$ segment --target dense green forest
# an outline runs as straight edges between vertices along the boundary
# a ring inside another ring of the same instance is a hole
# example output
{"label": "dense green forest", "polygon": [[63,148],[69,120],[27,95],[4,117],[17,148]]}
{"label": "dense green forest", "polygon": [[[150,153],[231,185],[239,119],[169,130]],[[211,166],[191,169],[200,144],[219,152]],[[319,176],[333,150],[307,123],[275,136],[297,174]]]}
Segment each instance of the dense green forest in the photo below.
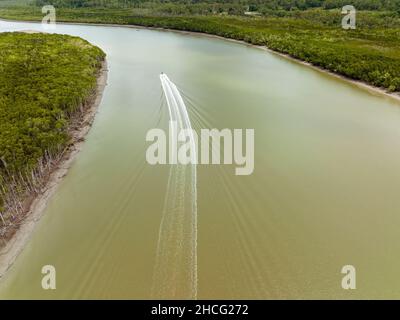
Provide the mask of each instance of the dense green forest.
{"label": "dense green forest", "polygon": [[[154,1],[132,0],[107,2],[107,6],[102,6],[101,1],[75,0],[53,0],[63,7],[57,7],[57,21],[63,21],[138,25],[206,33],[244,41],[256,45],[266,46],[276,51],[284,53],[330,71],[392,91],[400,91],[400,14],[395,10],[385,10],[389,8],[398,8],[398,0],[374,0],[382,10],[366,11],[359,11],[357,15],[357,30],[343,30],[341,26],[342,17],[341,7],[327,10],[317,6],[330,7],[337,4],[342,4],[342,0],[303,0],[257,0],[251,3],[267,4],[289,9],[293,7],[284,7],[285,3],[304,3],[313,8],[306,10],[272,11],[266,16],[228,15],[190,15],[160,14],[153,10],[147,11],[136,11],[142,5],[163,6],[177,4],[187,7],[182,1]],[[42,16],[41,7],[36,5],[42,0],[35,0],[27,5],[16,7],[0,7],[0,17],[12,19],[41,20]],[[206,4],[209,8],[216,4],[238,4],[242,6],[250,3],[249,0],[226,1],[217,0],[209,3],[190,1],[190,4]],[[122,2],[137,8],[114,7]]]}
{"label": "dense green forest", "polygon": [[52,4],[58,7],[78,8],[85,7],[97,7],[120,8],[128,7],[145,8],[169,8],[171,12],[175,8],[177,13],[181,12],[190,13],[212,13],[221,12],[225,10],[229,13],[243,13],[246,8],[249,11],[255,11],[264,12],[282,10],[290,11],[297,10],[306,10],[312,8],[317,8],[330,9],[342,7],[345,5],[353,5],[359,10],[388,10],[395,11],[400,9],[400,0],[171,0],[167,1],[163,0],[157,0],[153,1],[145,0],[52,0],[34,0],[34,4],[41,6],[47,4]]}
{"label": "dense green forest", "polygon": [[33,192],[37,188],[43,173],[43,167],[49,165],[49,161],[57,156],[69,142],[68,126],[71,118],[88,98],[95,88],[97,76],[104,54],[100,49],[79,38],[63,35],[15,33],[0,33],[0,231],[5,231],[5,226],[10,224],[14,216],[21,208],[20,201],[28,191]]}
{"label": "dense green forest", "polygon": [[262,15],[275,15],[284,16],[296,11],[302,11],[315,8],[328,9],[334,9],[341,8],[345,5],[354,5],[357,10],[365,10],[390,11],[400,13],[400,0],[0,0],[0,6],[9,6],[28,5],[41,7],[45,5],[51,4],[58,8],[83,8],[92,9],[96,8],[121,9],[130,9],[130,12],[141,15],[219,15],[223,14],[232,15],[243,15],[252,13],[256,13]]}

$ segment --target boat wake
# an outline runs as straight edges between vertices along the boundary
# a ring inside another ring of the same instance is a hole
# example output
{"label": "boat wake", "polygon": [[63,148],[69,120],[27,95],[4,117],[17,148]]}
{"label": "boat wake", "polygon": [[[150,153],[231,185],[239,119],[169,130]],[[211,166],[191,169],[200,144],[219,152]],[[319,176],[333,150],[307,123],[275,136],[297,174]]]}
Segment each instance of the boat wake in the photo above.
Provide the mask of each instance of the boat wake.
{"label": "boat wake", "polygon": [[[197,180],[196,163],[197,155],[192,153],[193,160],[190,164],[184,165],[179,163],[170,165],[170,169],[166,194],[160,226],[152,290],[153,299],[197,299]],[[177,126],[171,126],[169,130],[175,130],[174,135],[182,130],[192,130],[190,119],[184,102],[175,84],[165,74],[161,74],[160,79],[165,98],[167,103],[170,121],[176,122]],[[194,137],[190,134],[189,143],[193,146],[192,150],[196,150]]]}

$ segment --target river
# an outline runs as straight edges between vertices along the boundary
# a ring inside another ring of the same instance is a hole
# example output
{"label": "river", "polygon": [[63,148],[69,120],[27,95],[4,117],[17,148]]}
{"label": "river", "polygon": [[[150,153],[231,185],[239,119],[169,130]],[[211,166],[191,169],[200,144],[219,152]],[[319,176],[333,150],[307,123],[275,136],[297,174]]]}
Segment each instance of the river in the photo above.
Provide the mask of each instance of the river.
{"label": "river", "polygon": [[[146,134],[149,129],[167,126],[168,113],[159,78],[160,72],[165,72],[182,93],[194,128],[251,128],[255,130],[255,170],[251,176],[236,176],[232,165],[197,165],[197,178],[196,297],[200,299],[226,298],[400,298],[400,103],[392,99],[264,50],[229,41],[204,36],[134,28],[59,24],[54,32],[80,36],[106,51],[109,70],[107,86],[93,126],[79,155],[46,209],[28,244],[0,284],[0,298],[26,298],[49,299],[72,298],[153,298],[155,289],[164,298],[188,298],[186,276],[178,272],[166,287],[160,288],[154,275],[171,267],[156,262],[158,242],[170,171],[168,165],[151,166],[146,161]],[[357,271],[357,290],[343,290],[341,285],[343,265],[354,265]],[[57,272],[57,290],[43,290],[41,269],[43,265],[54,265]],[[0,31],[41,30],[40,24],[0,21]],[[180,266],[179,261],[170,256],[164,263]],[[163,244],[173,250],[174,242]]]}

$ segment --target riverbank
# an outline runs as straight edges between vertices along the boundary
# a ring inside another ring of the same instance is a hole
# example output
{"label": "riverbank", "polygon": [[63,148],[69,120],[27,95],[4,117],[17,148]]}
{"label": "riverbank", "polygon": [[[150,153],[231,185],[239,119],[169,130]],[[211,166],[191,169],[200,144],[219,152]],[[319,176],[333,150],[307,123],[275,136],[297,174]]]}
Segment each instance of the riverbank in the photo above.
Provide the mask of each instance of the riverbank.
{"label": "riverbank", "polygon": [[[394,99],[400,102],[400,92],[390,92],[384,88],[375,86],[360,80],[355,80],[349,77],[331,71],[325,68],[313,64],[295,57],[294,56],[277,51],[266,46],[253,44],[248,42],[208,33],[182,30],[159,27],[155,27],[139,25],[104,23],[95,23],[79,22],[62,21],[57,24],[72,25],[116,27],[124,27],[136,29],[142,29],[172,32],[195,36],[199,36],[218,39],[221,40],[233,42],[266,51],[297,63],[310,67],[315,70],[335,77],[351,83],[374,94],[384,95],[389,98]],[[37,24],[41,22],[33,20],[17,20],[0,18],[0,21],[17,22],[28,22]]]}
{"label": "riverbank", "polygon": [[[363,82],[375,87],[384,89],[390,92],[400,92],[400,47],[398,43],[398,35],[400,28],[400,19],[393,13],[379,14],[375,12],[361,11],[357,13],[357,30],[343,30],[340,23],[342,19],[339,9],[335,10],[309,10],[295,14],[282,17],[272,16],[255,18],[239,16],[201,15],[186,16],[180,15],[136,15],[128,10],[93,9],[85,8],[62,8],[57,8],[57,22],[66,22],[128,26],[128,25],[160,28],[208,34],[236,40],[240,40],[253,45],[267,47],[272,50],[292,57],[350,79]],[[37,6],[28,8],[8,8],[0,9],[0,17],[28,21],[41,21],[43,15]]]}
{"label": "riverbank", "polygon": [[26,245],[36,225],[40,220],[48,202],[57,190],[58,186],[67,173],[77,155],[81,150],[84,144],[85,138],[91,127],[102,98],[103,91],[107,83],[107,74],[108,70],[106,61],[104,60],[98,75],[96,87],[93,93],[88,99],[86,103],[86,107],[82,109],[83,114],[81,113],[72,119],[71,123],[67,129],[71,139],[69,144],[64,151],[62,157],[55,163],[53,163],[44,181],[44,185],[36,196],[27,199],[28,204],[24,213],[22,219],[17,228],[9,236],[5,245],[0,248],[0,279],[2,278]]}
{"label": "riverbank", "polygon": [[400,92],[394,92],[396,93],[389,92],[385,89],[374,86],[362,81],[355,80],[339,74],[335,73],[323,68],[316,66],[312,64],[290,56],[286,54],[281,53],[262,46],[252,46],[264,50],[295,62],[301,64],[328,75],[332,76],[350,83],[370,92],[372,94],[384,95],[389,98],[396,100],[400,103]]}

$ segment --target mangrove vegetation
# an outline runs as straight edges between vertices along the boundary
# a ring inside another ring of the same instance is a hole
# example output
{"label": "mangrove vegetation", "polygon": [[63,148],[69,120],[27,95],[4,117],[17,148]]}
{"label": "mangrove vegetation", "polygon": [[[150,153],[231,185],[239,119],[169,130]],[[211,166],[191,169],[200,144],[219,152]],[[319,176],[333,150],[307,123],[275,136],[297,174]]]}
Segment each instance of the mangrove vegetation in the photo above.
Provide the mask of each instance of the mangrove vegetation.
{"label": "mangrove vegetation", "polygon": [[0,33],[0,232],[0,236],[4,237],[20,219],[24,210],[24,201],[28,196],[39,192],[46,175],[68,146],[70,139],[69,126],[73,118],[81,115],[88,100],[96,86],[97,76],[105,55],[100,49],[77,37],[39,33]]}
{"label": "mangrove vegetation", "polygon": [[[125,0],[103,1],[75,0],[53,0],[45,3],[53,3],[56,7],[58,21],[121,24],[173,29],[205,33],[243,41],[256,45],[268,47],[273,50],[289,55],[335,73],[385,89],[391,92],[400,91],[400,1],[394,0],[343,1],[339,0],[291,0],[219,1],[163,1]],[[18,6],[4,5],[0,7],[0,17],[10,19],[33,20],[41,20],[43,16],[41,10],[42,0],[34,0]],[[341,11],[343,3],[356,5],[357,10],[357,30],[344,30],[341,25],[342,17]],[[203,6],[209,10],[195,11],[196,6]],[[250,11],[259,15],[247,15]]]}

